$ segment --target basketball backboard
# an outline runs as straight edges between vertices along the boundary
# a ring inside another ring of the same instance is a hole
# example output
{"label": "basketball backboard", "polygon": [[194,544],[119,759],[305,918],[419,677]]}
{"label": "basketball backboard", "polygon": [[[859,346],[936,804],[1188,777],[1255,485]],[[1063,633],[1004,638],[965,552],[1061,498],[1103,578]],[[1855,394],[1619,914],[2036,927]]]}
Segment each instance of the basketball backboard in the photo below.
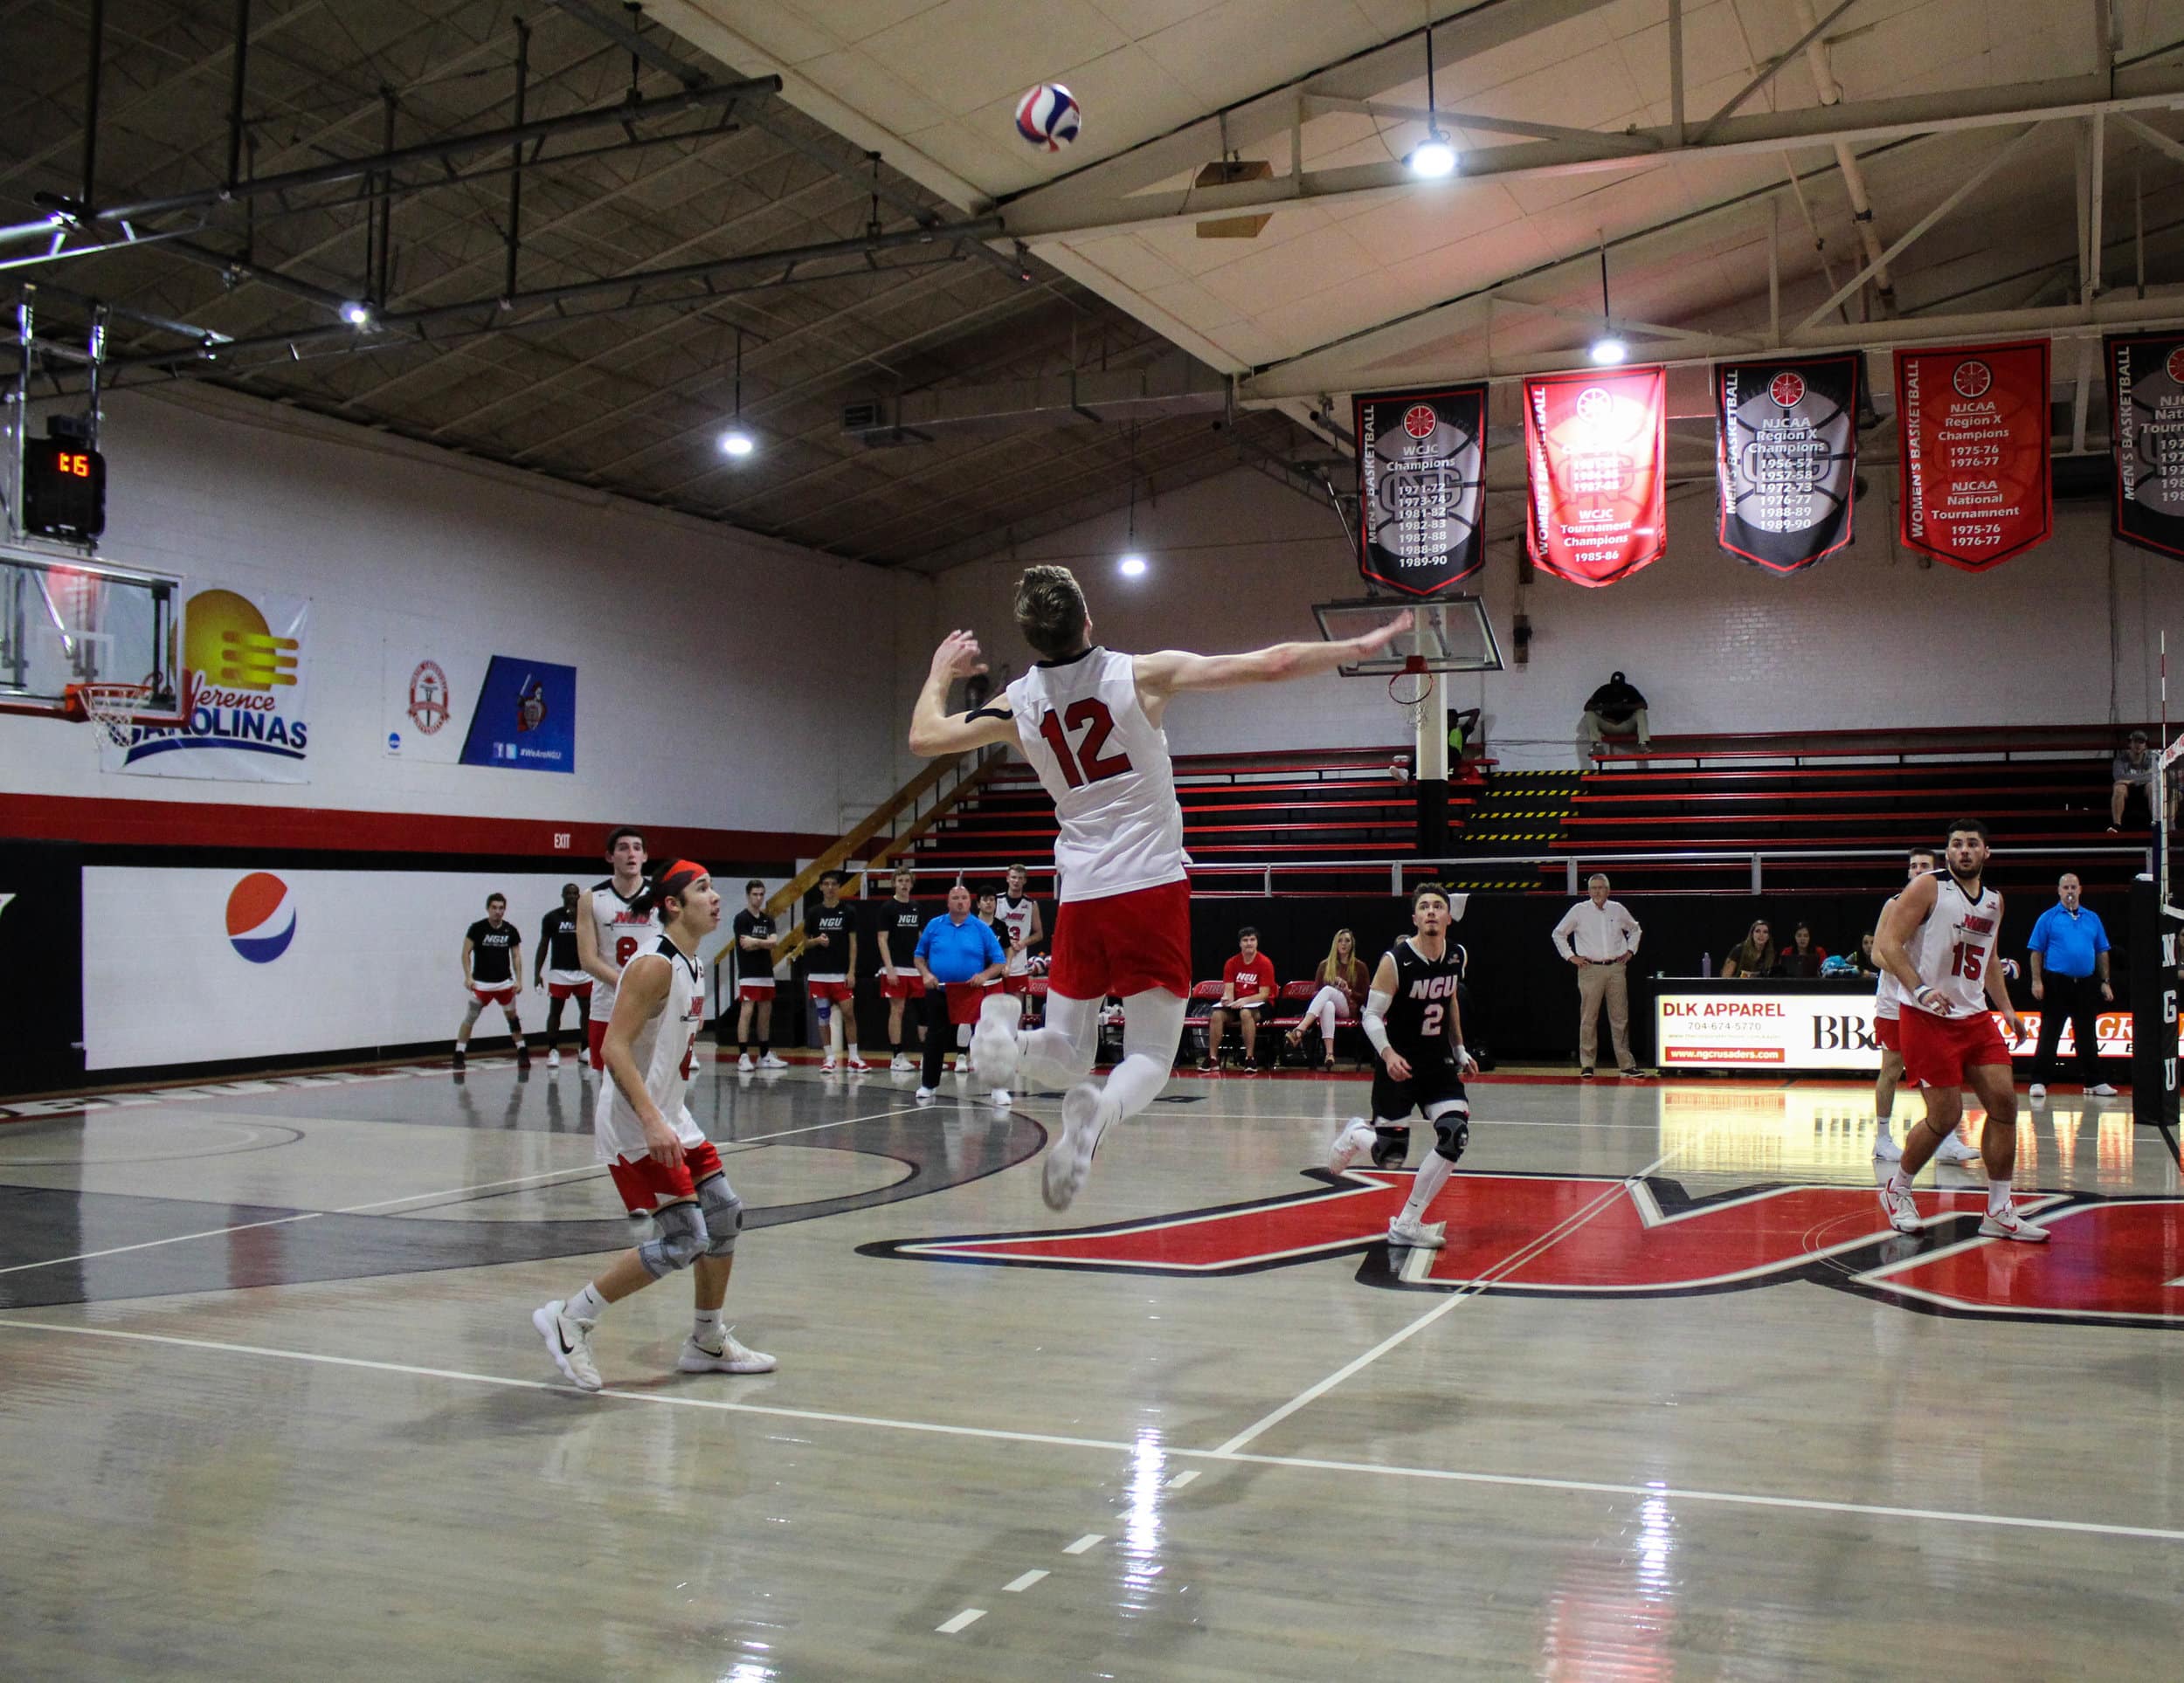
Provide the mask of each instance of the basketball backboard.
{"label": "basketball backboard", "polygon": [[1314,604],[1313,610],[1324,638],[1331,642],[1354,638],[1379,628],[1397,613],[1410,613],[1413,624],[1376,656],[1337,668],[1344,676],[1386,676],[1420,669],[1410,663],[1413,656],[1421,659],[1424,671],[1437,673],[1500,671],[1505,664],[1482,600],[1474,596],[1455,596],[1415,601],[1381,597]]}
{"label": "basketball backboard", "polygon": [[177,652],[181,581],[82,556],[57,557],[12,550],[0,555],[0,711],[61,715],[66,711],[68,686],[104,682],[150,683],[151,694],[136,718],[145,724],[174,723],[182,704]]}

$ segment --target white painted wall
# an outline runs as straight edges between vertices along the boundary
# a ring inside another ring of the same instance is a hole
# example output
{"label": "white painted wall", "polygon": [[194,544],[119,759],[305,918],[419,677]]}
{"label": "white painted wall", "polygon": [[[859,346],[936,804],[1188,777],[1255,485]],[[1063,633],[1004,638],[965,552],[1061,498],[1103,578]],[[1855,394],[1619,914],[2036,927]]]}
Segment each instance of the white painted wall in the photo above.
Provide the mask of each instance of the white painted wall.
{"label": "white painted wall", "polygon": [[[0,716],[0,755],[11,789],[26,793],[458,814],[837,832],[910,775],[895,640],[903,603],[923,604],[930,587],[798,548],[215,390],[123,393],[111,400],[104,440],[111,481],[106,556],[118,562],[312,597],[310,784],[301,786],[181,782],[100,773],[86,731],[41,719]],[[391,759],[384,753],[381,646],[391,631],[418,620],[454,630],[478,650],[573,664],[578,670],[577,771],[573,776]]]}
{"label": "white painted wall", "polygon": [[[1752,731],[1952,724],[2091,723],[2158,714],[2156,643],[2166,626],[2184,661],[2184,564],[2109,541],[2105,505],[2063,504],[2051,542],[1984,576],[1919,563],[1891,543],[1890,474],[1860,510],[1858,543],[1803,575],[1780,578],[1724,555],[1715,547],[1711,492],[1699,487],[1670,502],[1670,553],[1626,583],[1593,590],[1541,577],[1524,593],[1534,634],[1528,667],[1455,679],[1451,706],[1484,706],[1492,751],[1510,767],[1572,765],[1575,722],[1586,695],[1619,668],[1648,695],[1655,732]],[[999,659],[1026,659],[1009,613],[1014,580],[1024,563],[1051,559],[1072,565],[1086,585],[1099,637],[1116,647],[1180,646],[1213,652],[1317,634],[1309,604],[1365,593],[1336,516],[1253,471],[1242,469],[1138,508],[1137,537],[1153,568],[1138,582],[1115,574],[1125,516],[1096,520],[942,576],[940,618],[976,627]],[[1404,743],[1406,728],[1379,680],[1328,678],[1285,688],[1187,698],[1169,713],[1170,740],[1178,753]],[[1515,499],[1496,496],[1496,537],[1482,588],[1507,655],[1517,603]]]}

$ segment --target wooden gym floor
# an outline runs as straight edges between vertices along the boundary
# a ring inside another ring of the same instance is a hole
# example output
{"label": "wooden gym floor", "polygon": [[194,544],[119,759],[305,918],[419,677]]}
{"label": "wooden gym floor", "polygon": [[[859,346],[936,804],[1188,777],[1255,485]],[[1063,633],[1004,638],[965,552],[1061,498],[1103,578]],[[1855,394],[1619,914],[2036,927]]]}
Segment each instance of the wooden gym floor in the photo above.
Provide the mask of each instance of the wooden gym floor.
{"label": "wooden gym floor", "polygon": [[609,1391],[584,1397],[555,1375],[528,1320],[630,1238],[586,1134],[591,1078],[484,1059],[460,1082],[423,1066],[142,1094],[0,1124],[0,1577],[9,1587],[3,1673],[28,1677],[1324,1679],[1340,1676],[2123,1678],[2174,1675],[2184,1626],[2184,1198],[2161,1141],[2117,1106],[2061,1096],[2033,1118],[2017,1180],[2056,1235],[2043,1251],[1974,1239],[1980,1183],[1946,1170],[1924,1238],[1889,1236],[1872,1195],[1861,1092],[1848,1086],[1477,1082],[1472,1148],[1436,1208],[1449,1250],[1392,1256],[1378,1239],[1401,1180],[1317,1169],[1336,1120],[1364,1106],[1363,1081],[1179,1078],[1151,1114],[1110,1136],[1075,1209],[1052,1217],[1037,1193],[1051,1095],[997,1115],[966,1089],[921,1112],[903,1076],[747,1078],[709,1066],[692,1103],[751,1210],[729,1304],[741,1337],[781,1360],[764,1377],[675,1375],[688,1286],[671,1279],[611,1313],[595,1338]]}

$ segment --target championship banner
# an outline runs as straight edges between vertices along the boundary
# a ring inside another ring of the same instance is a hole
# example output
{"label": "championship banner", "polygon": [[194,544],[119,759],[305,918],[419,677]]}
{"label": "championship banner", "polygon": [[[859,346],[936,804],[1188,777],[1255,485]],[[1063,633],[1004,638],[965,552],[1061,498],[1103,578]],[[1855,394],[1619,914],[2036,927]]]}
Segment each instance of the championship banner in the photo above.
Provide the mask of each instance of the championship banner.
{"label": "championship banner", "polygon": [[185,722],[174,728],[134,727],[127,747],[103,746],[104,769],[146,776],[298,783],[309,783],[308,665],[309,599],[242,591],[234,588],[194,584],[187,588],[182,619]]}
{"label": "championship banner", "polygon": [[1903,481],[1900,534],[1906,547],[1969,571],[1982,571],[2048,540],[2053,525],[2049,442],[2050,346],[2041,341],[1986,347],[1897,351],[1895,360],[1897,435]]}
{"label": "championship banner", "polygon": [[1666,369],[1657,367],[1565,373],[1527,378],[1524,385],[1528,465],[1526,542],[1531,561],[1542,570],[1575,583],[1596,587],[1617,582],[1661,557],[1666,544],[1665,477]]}
{"label": "championship banner", "polygon": [[2113,436],[2113,533],[2131,544],[2184,558],[2184,335],[2168,333],[2115,335],[2104,340]]}
{"label": "championship banner", "polygon": [[1714,371],[1717,432],[1718,542],[1725,551],[1778,573],[1800,571],[1851,543],[1856,447],[1856,417],[1862,356],[1855,354],[1800,360],[1717,364]]}
{"label": "championship banner", "polygon": [[1360,395],[1353,400],[1359,480],[1360,576],[1414,597],[1434,597],[1478,571],[1484,560],[1482,508],[1487,418],[1487,387],[1478,384],[1416,393]]}

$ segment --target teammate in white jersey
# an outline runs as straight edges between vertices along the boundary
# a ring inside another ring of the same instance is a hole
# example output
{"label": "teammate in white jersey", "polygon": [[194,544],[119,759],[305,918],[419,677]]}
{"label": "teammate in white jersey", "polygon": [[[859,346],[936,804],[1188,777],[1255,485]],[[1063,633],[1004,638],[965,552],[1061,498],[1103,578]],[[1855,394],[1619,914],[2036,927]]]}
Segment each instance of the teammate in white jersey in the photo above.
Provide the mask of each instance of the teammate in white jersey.
{"label": "teammate in white jersey", "polygon": [[660,932],[657,914],[638,904],[645,888],[644,867],[647,857],[642,832],[632,827],[621,826],[611,832],[605,851],[613,875],[585,894],[577,924],[578,957],[583,969],[595,981],[591,1016],[587,1026],[587,1048],[591,1068],[602,1071],[604,1037],[613,1010],[617,987],[623,967],[640,950],[650,946]]}
{"label": "teammate in white jersey", "polygon": [[[1875,1159],[1893,1162],[1903,1155],[1890,1132],[1897,1089],[1904,1068],[1898,1026],[1902,992],[1893,976],[1883,968],[1876,980],[1875,1029],[1882,1056],[1876,1087],[1876,1132],[1873,1153]],[[1953,1131],[1936,1149],[1934,1161],[1948,1164],[1963,1164],[1979,1160],[1979,1152]],[[1907,881],[1912,881],[1936,870],[1937,853],[1931,847],[1912,848],[1907,856]],[[1883,918],[1894,902],[1893,898],[1883,907]]]}
{"label": "teammate in white jersey", "polygon": [[1039,904],[1028,896],[1028,872],[1025,865],[1011,865],[1006,874],[1006,892],[998,898],[997,918],[1006,932],[1003,941],[1007,959],[1002,985],[1008,994],[1030,995],[1030,955],[1033,949],[1044,943],[1046,936]]}
{"label": "teammate in white jersey", "polygon": [[1910,1191],[1911,1181],[1956,1128],[1963,1109],[1962,1086],[1970,1085],[1987,1110],[1980,1148],[1989,1176],[1987,1211],[1978,1230],[1981,1237],[2043,1243],[2049,1232],[2020,1218],[2013,1202],[2016,1103],[2010,1056],[1988,1010],[2001,1014],[2015,1040],[2025,1039],[2025,1026],[2009,1000],[1994,951],[2001,921],[2002,896],[1982,882],[1989,850],[1986,825],[1974,818],[1952,824],[1946,845],[1946,869],[1916,878],[1886,907],[1875,942],[1876,956],[1901,989],[1900,1031],[1904,1072],[1925,1090],[1925,1114],[1882,1179],[1880,1200],[1892,1226],[1902,1232],[1920,1232],[1923,1224]]}
{"label": "teammate in white jersey", "polygon": [[625,965],[605,1045],[608,1079],[598,1097],[594,1148],[632,1215],[651,1215],[657,1236],[624,1253],[573,1298],[543,1304],[531,1317],[557,1367],[577,1387],[597,1391],[603,1383],[590,1346],[590,1333],[605,1307],[686,1266],[694,1270],[695,1326],[677,1360],[681,1372],[764,1372],[777,1366],[774,1357],[743,1347],[722,1321],[722,1308],[743,1207],[723,1173],[717,1152],[691,1118],[684,1100],[695,1067],[696,1037],[705,1023],[705,970],[698,957],[699,944],[720,923],[720,899],[704,866],[680,859],[662,867],[635,902],[660,919],[661,934]]}
{"label": "teammate in white jersey", "polygon": [[[1337,643],[1287,643],[1227,657],[1171,651],[1131,656],[1099,647],[1078,582],[1065,566],[1026,568],[1014,600],[1017,626],[1040,658],[999,700],[950,717],[945,707],[951,683],[986,671],[974,632],[952,631],[937,647],[909,729],[910,750],[925,758],[1007,742],[1022,753],[1056,804],[1057,905],[1045,1027],[1020,1031],[1021,998],[999,995],[984,1004],[972,1051],[979,1072],[999,1086],[1013,1086],[1019,1061],[1048,1085],[1066,1086],[1062,1135],[1046,1160],[1042,1188],[1049,1208],[1066,1209],[1082,1185],[1099,1138],[1115,1121],[1144,1111],[1170,1079],[1191,986],[1188,861],[1162,717],[1175,694],[1320,675],[1378,651],[1412,624],[1406,612],[1368,636]],[[1090,1081],[1104,997],[1112,992],[1124,1000],[1124,1057],[1103,1086]]]}

